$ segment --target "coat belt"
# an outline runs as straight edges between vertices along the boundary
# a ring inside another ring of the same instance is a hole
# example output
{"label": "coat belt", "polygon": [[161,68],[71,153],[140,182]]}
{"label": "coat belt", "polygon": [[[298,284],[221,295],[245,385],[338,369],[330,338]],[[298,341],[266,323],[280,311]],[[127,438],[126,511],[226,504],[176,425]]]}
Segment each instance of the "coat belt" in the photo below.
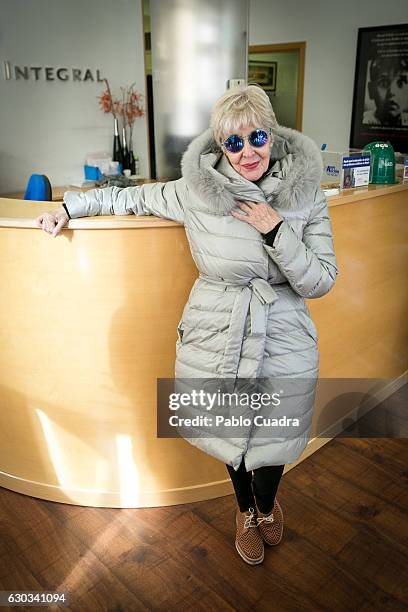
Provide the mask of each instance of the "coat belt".
{"label": "coat belt", "polygon": [[244,332],[247,316],[249,310],[251,327],[250,336],[254,338],[259,344],[256,351],[260,356],[259,362],[254,377],[258,375],[262,360],[266,339],[268,306],[278,300],[278,294],[266,280],[261,278],[253,278],[245,285],[236,285],[212,279],[203,275],[199,275],[202,279],[212,284],[221,291],[235,291],[236,295],[231,314],[225,349],[219,372],[220,376],[236,379],[240,360],[242,344],[244,339]]}

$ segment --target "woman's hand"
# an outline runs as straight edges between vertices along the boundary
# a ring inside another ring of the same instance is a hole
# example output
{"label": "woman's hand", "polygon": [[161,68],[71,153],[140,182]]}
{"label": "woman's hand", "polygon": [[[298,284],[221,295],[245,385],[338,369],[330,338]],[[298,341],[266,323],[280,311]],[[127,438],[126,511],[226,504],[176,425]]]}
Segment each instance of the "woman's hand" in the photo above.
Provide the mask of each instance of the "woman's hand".
{"label": "woman's hand", "polygon": [[47,212],[40,215],[36,218],[36,225],[45,231],[55,237],[59,234],[64,226],[68,224],[69,218],[64,208],[62,207],[55,211]]}
{"label": "woman's hand", "polygon": [[282,219],[274,209],[266,202],[258,203],[247,201],[239,204],[240,207],[246,214],[239,213],[235,211],[231,211],[231,214],[238,219],[247,222],[261,233],[265,234],[272,230]]}

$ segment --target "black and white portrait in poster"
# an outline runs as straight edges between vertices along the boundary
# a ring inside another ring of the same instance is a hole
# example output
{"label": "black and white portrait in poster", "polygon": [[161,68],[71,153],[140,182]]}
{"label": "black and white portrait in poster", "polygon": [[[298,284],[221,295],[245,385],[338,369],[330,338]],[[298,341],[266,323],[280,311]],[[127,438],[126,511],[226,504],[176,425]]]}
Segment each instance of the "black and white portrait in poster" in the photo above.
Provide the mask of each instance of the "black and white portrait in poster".
{"label": "black and white portrait in poster", "polygon": [[408,153],[408,25],[397,25],[359,29],[358,38],[350,145],[354,148],[361,148],[366,144],[377,140],[390,142],[396,151]]}

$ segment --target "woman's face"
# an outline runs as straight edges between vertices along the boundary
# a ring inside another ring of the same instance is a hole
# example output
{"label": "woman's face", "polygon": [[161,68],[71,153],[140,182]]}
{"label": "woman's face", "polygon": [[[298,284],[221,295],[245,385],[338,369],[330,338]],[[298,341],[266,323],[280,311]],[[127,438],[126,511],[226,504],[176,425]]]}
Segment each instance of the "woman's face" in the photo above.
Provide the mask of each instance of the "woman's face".
{"label": "woman's face", "polygon": [[[271,135],[268,140],[262,147],[254,147],[250,145],[247,138],[244,139],[244,148],[237,153],[231,153],[223,147],[224,153],[235,170],[246,179],[250,181],[256,181],[265,173],[268,168],[270,156],[271,140]],[[248,127],[239,129],[234,133],[242,137],[246,137],[258,127],[250,126]],[[230,136],[229,133],[224,140]]]}

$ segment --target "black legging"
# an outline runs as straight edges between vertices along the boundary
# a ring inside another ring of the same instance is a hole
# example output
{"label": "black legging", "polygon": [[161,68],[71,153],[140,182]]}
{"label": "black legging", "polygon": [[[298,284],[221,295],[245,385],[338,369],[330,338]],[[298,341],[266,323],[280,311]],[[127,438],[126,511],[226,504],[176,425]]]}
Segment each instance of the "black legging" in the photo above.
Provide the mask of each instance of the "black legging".
{"label": "black legging", "polygon": [[274,465],[261,467],[249,472],[246,471],[246,467],[243,458],[239,468],[236,472],[230,465],[226,464],[229,473],[233,484],[238,504],[241,512],[245,512],[251,507],[255,508],[255,499],[258,509],[264,514],[272,511],[276,494],[284,469],[284,465]]}

